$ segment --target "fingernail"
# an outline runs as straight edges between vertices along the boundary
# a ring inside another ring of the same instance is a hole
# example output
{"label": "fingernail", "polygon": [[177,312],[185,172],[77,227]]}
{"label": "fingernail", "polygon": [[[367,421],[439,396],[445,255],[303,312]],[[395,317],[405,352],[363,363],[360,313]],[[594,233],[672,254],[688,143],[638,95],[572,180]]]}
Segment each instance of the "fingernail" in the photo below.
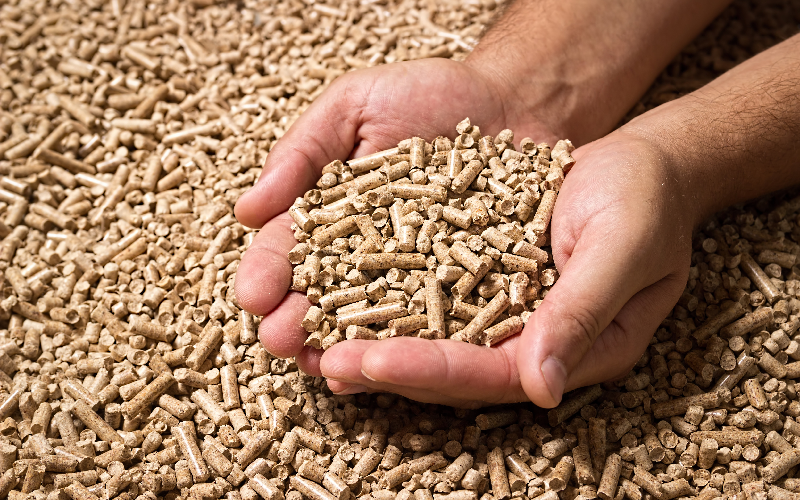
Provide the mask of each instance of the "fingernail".
{"label": "fingernail", "polygon": [[376,381],[375,378],[372,377],[362,368],[361,372],[364,377],[365,377],[371,381],[375,382]]}
{"label": "fingernail", "polygon": [[549,356],[541,365],[541,370],[549,391],[557,406],[560,403],[563,396],[567,374],[566,369],[562,362],[553,356]]}
{"label": "fingernail", "polygon": [[366,392],[368,387],[362,385],[352,384],[339,391],[335,392],[335,394],[340,395],[348,395]]}

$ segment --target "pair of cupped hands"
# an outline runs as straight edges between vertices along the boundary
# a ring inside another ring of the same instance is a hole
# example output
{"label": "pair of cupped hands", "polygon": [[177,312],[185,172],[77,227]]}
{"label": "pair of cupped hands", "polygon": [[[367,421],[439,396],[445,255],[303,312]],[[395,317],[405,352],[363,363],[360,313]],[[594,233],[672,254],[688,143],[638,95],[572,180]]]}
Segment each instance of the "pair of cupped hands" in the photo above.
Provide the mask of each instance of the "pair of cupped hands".
{"label": "pair of cupped hands", "polygon": [[[557,406],[565,391],[625,376],[641,356],[662,319],[669,313],[684,289],[689,269],[692,228],[698,221],[675,167],[640,127],[625,126],[593,142],[579,143],[596,137],[569,137],[570,125],[582,118],[550,112],[543,116],[502,90],[503,86],[468,63],[431,59],[383,66],[349,73],[335,80],[301,116],[271,150],[258,183],[240,198],[234,211],[241,224],[261,229],[244,255],[236,277],[236,297],[241,307],[262,317],[258,337],[270,353],[282,357],[294,356],[300,369],[309,374],[325,377],[333,393],[393,392],[415,400],[465,407],[529,400],[541,407]],[[579,147],[573,153],[576,163],[563,182],[551,221],[552,252],[560,277],[520,334],[492,348],[455,341],[400,337],[380,341],[346,340],[323,352],[303,345],[308,333],[299,324],[310,304],[304,294],[289,291],[293,271],[286,254],[296,244],[287,210],[296,198],[315,185],[324,164],[395,147],[399,141],[416,135],[430,141],[439,135],[453,137],[456,124],[466,117],[491,136],[506,128],[513,130],[517,144],[524,136],[553,145],[560,138],[571,138]]]}

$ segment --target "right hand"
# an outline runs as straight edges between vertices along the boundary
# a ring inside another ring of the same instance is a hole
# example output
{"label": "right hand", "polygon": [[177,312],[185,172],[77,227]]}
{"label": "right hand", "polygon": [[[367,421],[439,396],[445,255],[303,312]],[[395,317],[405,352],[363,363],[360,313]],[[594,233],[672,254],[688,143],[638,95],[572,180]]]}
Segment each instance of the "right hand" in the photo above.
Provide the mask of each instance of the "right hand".
{"label": "right hand", "polygon": [[243,258],[236,277],[236,295],[240,306],[256,315],[264,315],[259,332],[261,341],[272,354],[282,357],[295,356],[298,364],[307,374],[320,375],[319,362],[322,353],[302,345],[308,335],[299,325],[310,304],[302,293],[287,293],[291,282],[292,269],[286,254],[296,243],[290,227],[292,222],[286,211],[296,199],[315,186],[323,166],[336,159],[343,160],[394,147],[403,139],[418,135],[429,141],[440,135],[450,137],[455,136],[455,125],[467,116],[485,133],[496,134],[502,129],[511,128],[518,138],[529,136],[537,142],[556,138],[542,122],[530,116],[520,116],[525,107],[507,92],[498,74],[481,71],[482,65],[443,59],[427,59],[393,64],[348,73],[335,80],[300,117],[269,153],[263,172],[255,186],[241,197],[235,208],[236,217],[244,226],[262,228]]}

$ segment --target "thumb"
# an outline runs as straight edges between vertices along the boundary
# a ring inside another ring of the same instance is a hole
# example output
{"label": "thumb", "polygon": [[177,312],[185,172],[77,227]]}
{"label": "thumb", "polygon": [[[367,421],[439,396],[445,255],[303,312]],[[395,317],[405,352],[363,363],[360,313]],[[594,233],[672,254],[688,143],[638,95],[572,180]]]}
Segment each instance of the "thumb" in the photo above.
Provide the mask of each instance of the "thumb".
{"label": "thumb", "polygon": [[[360,86],[347,83],[352,77],[344,76],[319,97],[297,120],[271,150],[266,160],[263,171],[256,184],[236,201],[235,216],[245,226],[259,228],[276,215],[286,210],[296,199],[314,186],[321,173],[322,167],[336,159],[344,160],[349,156],[356,142],[361,100],[358,95],[361,91]],[[351,93],[342,98],[343,88]]]}
{"label": "thumb", "polygon": [[631,261],[632,252],[620,247],[610,236],[586,234],[593,230],[586,228],[574,248],[572,254],[563,266],[561,276],[531,317],[522,333],[518,350],[517,363],[523,389],[532,402],[541,407],[553,407],[559,404],[568,382],[569,377],[592,347],[595,341],[633,295],[648,284],[644,282],[644,276]]}

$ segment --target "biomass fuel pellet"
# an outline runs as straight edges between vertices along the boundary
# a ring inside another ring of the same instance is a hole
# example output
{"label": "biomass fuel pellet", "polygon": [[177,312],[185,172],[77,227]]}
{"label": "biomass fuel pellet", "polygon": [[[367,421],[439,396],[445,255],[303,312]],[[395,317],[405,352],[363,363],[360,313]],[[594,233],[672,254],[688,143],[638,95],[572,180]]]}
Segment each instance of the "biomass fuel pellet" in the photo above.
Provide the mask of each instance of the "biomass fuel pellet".
{"label": "biomass fuel pellet", "polygon": [[[239,309],[233,286],[239,262],[257,233],[236,222],[232,205],[258,178],[269,150],[316,97],[339,76],[353,69],[424,57],[465,58],[499,6],[494,2],[361,2],[337,4],[244,0],[63,2],[11,0],[0,6],[0,419],[0,498],[144,500],[162,498],[426,500],[689,497],[794,498],[800,489],[796,472],[800,409],[795,382],[800,375],[799,199],[792,190],[719,212],[695,232],[687,288],[628,377],[565,395],[563,405],[547,413],[525,404],[473,411],[422,404],[389,394],[337,396],[290,360],[275,359],[258,344],[259,318]],[[314,347],[329,347],[344,339],[384,339],[396,334],[496,343],[517,331],[557,279],[548,232],[563,175],[575,166],[568,141],[547,144],[502,130],[491,138],[475,124],[461,122],[452,137],[416,137],[382,152],[324,166],[318,186],[288,212],[300,243],[288,257],[300,269],[292,283],[318,305],[302,321]],[[697,88],[730,67],[797,31],[797,3],[737,1],[672,62],[626,119]]]}

